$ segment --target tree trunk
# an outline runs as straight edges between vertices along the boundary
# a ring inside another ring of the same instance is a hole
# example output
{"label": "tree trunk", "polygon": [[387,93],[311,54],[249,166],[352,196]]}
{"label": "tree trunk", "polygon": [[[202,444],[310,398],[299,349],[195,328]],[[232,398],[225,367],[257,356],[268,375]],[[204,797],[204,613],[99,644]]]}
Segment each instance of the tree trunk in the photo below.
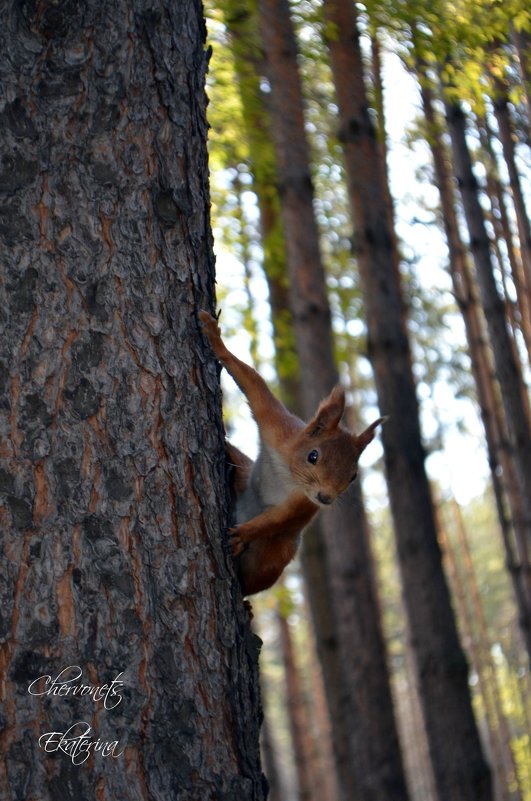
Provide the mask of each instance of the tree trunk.
{"label": "tree trunk", "polygon": [[280,202],[276,182],[276,164],[274,148],[271,138],[271,122],[270,115],[261,86],[261,77],[264,71],[258,30],[256,7],[247,0],[223,0],[221,4],[225,22],[231,38],[231,47],[241,100],[242,113],[249,150],[249,167],[253,180],[253,189],[257,198],[260,216],[260,232],[263,251],[263,268],[268,287],[275,354],[275,367],[279,380],[282,399],[289,409],[297,410],[299,378],[289,301],[289,286],[285,268],[286,258],[286,248],[280,212]]}
{"label": "tree trunk", "polygon": [[372,91],[374,95],[374,105],[377,117],[377,137],[381,155],[380,164],[382,171],[382,185],[384,190],[389,218],[389,227],[393,240],[393,247],[397,247],[395,229],[395,223],[394,204],[390,189],[388,162],[388,141],[386,127],[383,76],[382,78],[383,69],[381,57],[381,48],[377,29],[371,35],[371,71]]}
{"label": "tree trunk", "polygon": [[[267,801],[285,801],[286,795],[281,777],[276,750],[267,714],[266,713],[261,728],[261,750],[263,757],[263,761],[268,783],[268,790]],[[265,693],[263,697],[267,697]]]}
{"label": "tree trunk", "polygon": [[531,130],[531,33],[523,29],[518,31],[515,26],[511,24],[511,37],[515,46],[518,57],[518,64],[525,96],[525,101],[530,128]]}
{"label": "tree trunk", "polygon": [[469,590],[472,608],[471,621],[476,623],[478,633],[477,638],[483,652],[483,657],[487,665],[487,673],[490,680],[493,710],[493,715],[496,721],[501,750],[503,755],[504,769],[507,776],[507,784],[512,790],[511,801],[522,801],[522,789],[512,748],[511,735],[507,718],[504,709],[496,669],[492,656],[492,651],[485,612],[481,596],[477,577],[472,559],[468,535],[465,527],[461,509],[456,500],[452,498],[450,502],[454,518],[461,557],[466,577],[466,584]]}
{"label": "tree trunk", "polygon": [[[459,230],[450,167],[444,147],[438,121],[435,115],[432,90],[429,84],[424,64],[419,58],[416,67],[420,80],[422,104],[428,128],[429,143],[433,159],[435,179],[440,195],[442,216],[449,254],[449,265],[455,296],[463,317],[478,401],[485,432],[489,464],[497,505],[498,516],[506,550],[506,557],[515,593],[519,614],[520,623],[529,654],[531,655],[531,613],[530,572],[527,542],[531,532],[526,526],[521,497],[507,443],[506,427],[498,405],[499,390],[493,368],[491,351],[488,345],[488,336]],[[517,540],[519,559],[515,558],[512,526]],[[506,501],[511,513],[507,520]]]}
{"label": "tree trunk", "polygon": [[336,89],[349,190],[356,236],[357,254],[367,319],[369,355],[372,363],[381,412],[391,416],[383,431],[386,471],[397,540],[404,598],[409,622],[430,751],[440,801],[484,801],[491,797],[490,774],[483,757],[471,705],[468,684],[468,666],[457,635],[455,620],[443,571],[430,491],[425,471],[415,388],[404,311],[396,251],[385,213],[386,195],[381,179],[380,155],[369,113],[364,80],[355,5],[346,0],[325,0],[324,7],[334,81]]}
{"label": "tree trunk", "polygon": [[507,427],[527,525],[531,528],[531,433],[528,404],[520,368],[506,324],[504,305],[497,288],[491,259],[490,246],[478,193],[478,186],[472,167],[470,155],[466,141],[466,129],[465,118],[460,106],[445,100],[447,122],[452,142],[454,168],[462,199],[470,240],[470,247],[474,261],[481,299],[490,336],[496,370],[500,386]]}
{"label": "tree trunk", "polygon": [[509,298],[505,283],[505,265],[503,259],[498,258],[503,278],[503,287],[507,304],[516,305],[515,325],[520,330],[526,346],[529,361],[531,365],[531,292],[528,287],[522,258],[524,254],[521,250],[517,253],[511,228],[504,190],[498,172],[496,158],[492,145],[492,134],[487,119],[482,119],[479,123],[479,134],[486,161],[486,187],[492,211],[491,224],[494,228],[495,236],[494,246],[500,251],[499,241],[505,241],[507,256],[510,267],[511,277],[516,293],[516,304]]}
{"label": "tree trunk", "polygon": [[317,791],[319,781],[318,770],[318,764],[315,753],[315,746],[308,706],[304,691],[301,674],[295,660],[295,655],[290,626],[284,613],[281,609],[277,614],[277,622],[280,634],[280,647],[283,659],[287,690],[287,709],[293,746],[298,787],[298,801],[322,801]]}
{"label": "tree trunk", "polygon": [[[214,362],[196,323],[197,308],[212,305],[214,276],[210,229],[206,146],[204,26],[200,1],[91,3],[9,7],[2,17],[0,81],[10,100],[2,106],[0,188],[3,281],[0,326],[0,393],[1,643],[0,647],[2,718],[0,780],[5,801],[87,801],[98,798],[164,801],[266,799],[258,751],[257,639],[250,634],[222,541],[226,512],[219,386]],[[51,694],[42,676],[56,677],[62,674],[69,688],[124,682],[105,704],[88,694]],[[114,744],[109,754],[57,751],[59,735],[46,739],[47,732],[68,733]]]}
{"label": "tree trunk", "polygon": [[466,587],[471,576],[467,576],[467,582],[462,580],[455,552],[442,521],[439,520],[440,540],[450,581],[453,588],[453,595],[459,615],[460,623],[470,660],[477,677],[478,688],[485,717],[485,733],[492,766],[496,801],[521,801],[521,797],[517,794],[513,797],[509,790],[509,779],[514,785],[515,775],[508,776],[506,771],[505,754],[506,744],[500,739],[500,727],[496,709],[493,703],[491,666],[488,654],[481,639],[476,637],[476,630],[469,597]]}
{"label": "tree trunk", "polygon": [[330,715],[326,699],[322,670],[318,657],[314,631],[311,622],[311,616],[307,598],[305,593],[304,597],[303,610],[306,614],[307,622],[305,637],[307,644],[306,656],[313,710],[319,746],[317,757],[319,768],[320,780],[318,798],[322,801],[339,801],[340,796],[333,752]]}
{"label": "tree trunk", "polygon": [[513,127],[509,112],[508,89],[500,78],[494,78],[494,94],[493,101],[494,113],[498,126],[498,135],[502,146],[503,154],[507,169],[520,241],[521,255],[524,267],[528,292],[531,297],[531,230],[520,179],[516,164],[516,156],[513,135]]}
{"label": "tree trunk", "polygon": [[[370,568],[360,491],[357,487],[349,501],[338,504],[322,516],[322,531],[315,526],[305,533],[303,560],[308,595],[312,611],[331,715],[335,751],[341,788],[345,799],[370,801],[407,798],[393,713],[374,577]],[[271,113],[290,281],[290,300],[301,372],[302,406],[309,417],[337,380],[331,332],[331,318],[313,208],[313,192],[304,122],[301,87],[297,66],[297,50],[287,0],[260,0],[258,4],[260,28],[267,58],[267,73],[271,88]]]}

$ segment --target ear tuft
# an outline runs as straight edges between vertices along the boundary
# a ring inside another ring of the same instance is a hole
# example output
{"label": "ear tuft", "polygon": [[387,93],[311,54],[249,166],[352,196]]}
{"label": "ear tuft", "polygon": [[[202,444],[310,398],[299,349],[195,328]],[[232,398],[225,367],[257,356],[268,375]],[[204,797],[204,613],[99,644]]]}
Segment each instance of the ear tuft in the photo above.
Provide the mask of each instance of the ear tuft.
{"label": "ear tuft", "polygon": [[334,430],[339,424],[344,412],[345,406],[345,395],[344,390],[339,383],[333,389],[328,397],[321,402],[314,418],[308,423],[307,428],[310,436],[317,436],[323,433]]}
{"label": "ear tuft", "polygon": [[380,417],[375,421],[366,429],[359,435],[355,436],[356,443],[359,448],[361,453],[374,438],[376,429],[379,425],[383,424],[389,417]]}

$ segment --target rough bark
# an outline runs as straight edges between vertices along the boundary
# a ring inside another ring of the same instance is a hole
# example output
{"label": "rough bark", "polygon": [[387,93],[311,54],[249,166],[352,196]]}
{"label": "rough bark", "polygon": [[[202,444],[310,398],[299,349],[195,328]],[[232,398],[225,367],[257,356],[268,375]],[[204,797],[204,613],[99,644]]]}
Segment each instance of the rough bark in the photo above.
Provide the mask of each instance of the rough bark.
{"label": "rough bark", "polygon": [[[88,801],[104,799],[199,801],[265,798],[258,751],[257,640],[249,632],[222,538],[226,518],[224,464],[219,388],[215,365],[196,324],[197,307],[213,305],[213,259],[210,236],[204,80],[207,63],[200,1],[92,3],[11,4],[4,9],[0,34],[1,138],[0,199],[2,266],[0,329],[0,516],[2,529],[0,579],[0,653],[2,717],[0,783],[5,801]],[[123,673],[120,702],[110,710],[90,698],[30,694],[31,681],[75,665],[83,671],[78,683],[100,686]],[[96,755],[78,765],[66,753],[45,753],[38,740],[44,732],[66,732],[77,721],[87,721],[93,739],[118,742],[117,757]]]}
{"label": "rough bark", "polygon": [[386,193],[381,180],[380,152],[369,113],[363,72],[355,5],[345,0],[324,0],[324,11],[340,120],[340,137],[343,143],[348,184],[356,237],[357,255],[366,313],[369,350],[381,412],[391,416],[383,429],[385,465],[397,542],[404,600],[408,618],[431,757],[440,801],[483,801],[491,797],[490,774],[484,759],[472,710],[467,679],[468,666],[457,635],[455,620],[443,571],[430,490],[425,471],[418,410],[396,253],[386,213]]}
{"label": "rough bark", "polygon": [[[331,716],[335,752],[340,783],[345,799],[382,800],[407,798],[394,718],[374,579],[369,560],[361,493],[357,486],[348,499],[329,510],[322,518],[322,530],[314,527],[305,534],[303,558],[307,590],[313,617]],[[308,417],[338,379],[334,362],[330,312],[313,208],[313,192],[307,140],[305,134],[301,86],[297,66],[297,50],[287,0],[262,0],[258,3],[260,28],[267,59],[267,75],[271,88],[271,110],[282,215],[286,242],[291,306],[301,373],[302,405]]]}

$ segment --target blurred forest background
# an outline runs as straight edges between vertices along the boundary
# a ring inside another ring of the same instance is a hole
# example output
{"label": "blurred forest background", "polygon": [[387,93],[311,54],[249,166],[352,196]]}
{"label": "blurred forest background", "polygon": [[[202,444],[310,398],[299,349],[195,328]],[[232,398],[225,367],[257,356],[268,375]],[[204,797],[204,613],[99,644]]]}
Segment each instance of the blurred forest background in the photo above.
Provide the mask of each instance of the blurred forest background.
{"label": "blurred forest background", "polygon": [[[401,315],[408,335],[437,536],[461,643],[467,655],[473,710],[499,801],[531,801],[530,681],[531,623],[531,504],[529,379],[531,347],[531,240],[528,211],[530,168],[531,10],[523,0],[419,0],[376,0],[355,5],[337,0],[205,0],[212,54],[209,79],[210,165],[221,326],[233,351],[253,362],[290,407],[307,417],[302,397],[320,393],[321,367],[301,352],[303,311],[296,306],[306,289],[317,296],[322,273],[327,295],[311,302],[323,312],[313,330],[329,325],[338,373],[348,389],[350,423],[359,430],[378,414],[373,374],[383,371],[367,345],[387,314],[367,305],[372,279],[384,281],[360,225],[377,183],[376,213],[387,219],[388,241],[400,273]],[[326,562],[331,595],[342,556],[326,550],[336,538],[328,531],[324,546],[309,533],[301,564],[292,565],[281,585],[253,599],[254,625],[264,641],[261,662],[264,704],[263,753],[273,801],[336,801],[347,781],[330,675],[317,658],[327,650],[317,592],[330,614],[341,616],[341,607],[368,621],[353,581],[350,600],[332,601],[312,577],[312,554]],[[430,738],[429,701],[416,679],[411,643],[422,640],[406,597],[410,583],[398,566],[405,544],[396,546],[380,444],[372,444],[362,462],[361,491],[341,505],[362,518],[367,548],[355,556],[358,572],[375,576],[374,602],[381,617],[397,728],[411,801],[435,801],[441,798]],[[224,383],[228,437],[251,456],[256,453],[255,432],[240,394],[228,378]],[[349,659],[375,670],[369,622]],[[364,169],[371,160],[360,125],[379,152],[378,179]],[[366,115],[360,124],[347,109],[349,92]],[[342,752],[344,776],[337,772],[338,752]]]}

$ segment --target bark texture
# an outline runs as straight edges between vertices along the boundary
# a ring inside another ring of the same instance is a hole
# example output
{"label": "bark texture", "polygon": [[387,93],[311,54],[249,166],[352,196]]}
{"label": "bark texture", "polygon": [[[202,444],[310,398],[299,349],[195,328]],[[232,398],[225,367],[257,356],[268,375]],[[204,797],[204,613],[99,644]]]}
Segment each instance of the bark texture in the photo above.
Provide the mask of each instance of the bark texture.
{"label": "bark texture", "polygon": [[[200,0],[99,3],[11,4],[4,11],[0,36],[1,137],[0,196],[1,297],[0,310],[0,550],[0,691],[2,723],[0,738],[0,797],[8,801],[85,801],[115,799],[145,801],[264,800],[258,745],[257,639],[250,634],[222,539],[226,514],[219,386],[215,364],[197,326],[196,309],[213,304],[214,267],[210,235],[204,80],[207,62]],[[123,672],[121,701],[110,711],[86,696],[31,695],[27,686],[41,675],[53,677],[72,664],[81,667],[83,685],[104,685]],[[44,732],[65,732],[78,720],[91,725],[93,739],[118,742],[117,759],[96,754],[78,765],[66,753],[45,753],[38,740]]]}
{"label": "bark texture", "polygon": [[472,710],[468,686],[468,666],[457,635],[455,620],[443,571],[430,490],[425,470],[417,401],[403,304],[397,255],[386,212],[386,191],[382,184],[380,153],[367,102],[355,6],[348,0],[325,0],[324,5],[332,68],[340,116],[340,136],[343,144],[368,332],[368,345],[381,412],[391,416],[383,431],[386,471],[398,548],[404,600],[407,612],[421,698],[439,801],[485,801],[491,797],[490,776],[482,751]]}

